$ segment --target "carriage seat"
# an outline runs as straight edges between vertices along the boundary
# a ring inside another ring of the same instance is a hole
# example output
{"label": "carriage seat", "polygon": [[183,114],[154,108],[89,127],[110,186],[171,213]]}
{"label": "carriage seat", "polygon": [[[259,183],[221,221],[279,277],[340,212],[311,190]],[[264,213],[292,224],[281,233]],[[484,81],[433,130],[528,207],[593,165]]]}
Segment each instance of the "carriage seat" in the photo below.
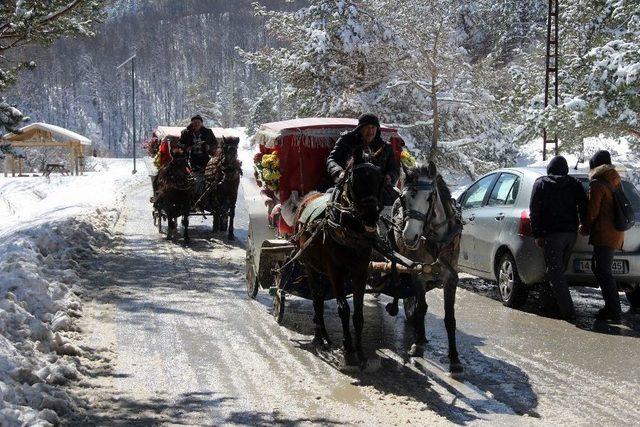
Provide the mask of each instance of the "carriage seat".
{"label": "carriage seat", "polygon": [[307,224],[323,216],[326,210],[327,206],[331,199],[332,195],[328,193],[323,193],[316,198],[310,201],[304,208],[299,217],[298,222],[303,224]]}

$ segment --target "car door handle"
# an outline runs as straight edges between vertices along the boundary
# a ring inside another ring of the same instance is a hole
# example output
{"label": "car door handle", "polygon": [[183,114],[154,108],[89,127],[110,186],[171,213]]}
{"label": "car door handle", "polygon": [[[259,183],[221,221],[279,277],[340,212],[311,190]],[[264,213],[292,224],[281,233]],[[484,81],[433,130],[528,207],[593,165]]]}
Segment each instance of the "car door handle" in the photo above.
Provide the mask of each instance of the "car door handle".
{"label": "car door handle", "polygon": [[498,214],[495,218],[496,221],[500,221],[504,219],[505,218],[505,214],[503,213],[499,213],[501,214]]}

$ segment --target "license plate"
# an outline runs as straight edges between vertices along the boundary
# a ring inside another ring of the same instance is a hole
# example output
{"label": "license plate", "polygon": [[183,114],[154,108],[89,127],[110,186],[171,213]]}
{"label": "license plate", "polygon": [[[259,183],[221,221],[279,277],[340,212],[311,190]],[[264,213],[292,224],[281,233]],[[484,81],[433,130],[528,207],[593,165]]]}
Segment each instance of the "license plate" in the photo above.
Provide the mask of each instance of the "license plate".
{"label": "license plate", "polygon": [[[592,273],[592,269],[591,267],[592,261],[590,260],[574,260],[574,269],[576,273]],[[628,271],[628,265],[626,260],[614,260],[612,266],[612,274],[626,274]]]}

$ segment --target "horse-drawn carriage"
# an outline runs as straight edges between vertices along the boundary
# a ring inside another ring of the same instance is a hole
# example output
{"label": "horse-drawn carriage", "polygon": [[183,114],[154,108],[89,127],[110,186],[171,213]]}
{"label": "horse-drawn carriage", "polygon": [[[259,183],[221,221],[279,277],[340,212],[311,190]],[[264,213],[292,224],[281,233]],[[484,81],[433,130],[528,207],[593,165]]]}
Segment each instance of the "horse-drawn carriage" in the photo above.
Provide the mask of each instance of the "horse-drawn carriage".
{"label": "horse-drawn carriage", "polygon": [[[431,162],[428,167],[406,168],[402,183],[403,189],[387,219],[379,217],[380,195],[384,180],[379,169],[360,153],[355,155],[343,179],[335,189],[322,193],[333,186],[326,174],[327,157],[341,134],[357,127],[358,121],[349,119],[311,118],[264,124],[253,138],[260,149],[254,158],[258,188],[245,188],[249,217],[246,264],[247,294],[254,299],[260,288],[268,289],[273,297],[275,318],[279,323],[283,320],[286,296],[291,295],[314,300],[315,345],[329,342],[322,315],[324,300],[336,298],[345,336],[345,357],[348,364],[365,361],[360,341],[363,323],[362,302],[364,293],[385,294],[394,298],[385,308],[392,317],[398,313],[398,302],[402,298],[407,319],[415,327],[416,341],[411,350],[412,354],[422,354],[426,340],[424,320],[427,308],[424,293],[442,283],[445,290],[446,327],[449,335],[451,370],[458,372],[462,369],[455,346],[455,322],[453,310],[457,280],[456,266],[459,244],[460,223],[446,185]],[[392,146],[399,163],[404,143],[395,129],[382,125],[379,135]],[[356,332],[355,351],[352,346],[348,324],[350,309],[345,297],[353,293],[354,304],[353,320]]]}
{"label": "horse-drawn carriage", "polygon": [[[276,285],[273,273],[274,266],[281,264],[294,248],[288,239],[294,232],[294,212],[296,205],[306,194],[316,191],[325,191],[332,186],[325,169],[327,158],[335,143],[342,133],[354,129],[358,124],[357,120],[336,118],[306,118],[263,124],[253,138],[259,150],[254,157],[255,177],[259,188],[252,191],[245,190],[250,219],[247,242],[247,260],[246,264],[247,292],[250,297],[254,298],[260,288],[271,289]],[[388,127],[381,127],[382,138],[391,143],[399,159],[404,143],[395,129]],[[290,293],[305,293],[304,288]],[[278,293],[277,298],[283,298],[284,293]]]}
{"label": "horse-drawn carriage", "polygon": [[211,159],[203,171],[195,171],[190,168],[186,152],[180,155],[172,154],[177,148],[183,128],[160,126],[154,131],[152,141],[156,155],[156,174],[151,175],[154,196],[151,200],[154,204],[153,215],[154,224],[161,233],[163,221],[168,223],[167,237],[177,230],[177,217],[181,216],[185,240],[188,241],[189,216],[213,217],[212,231],[228,231],[228,239],[233,239],[233,220],[238,187],[241,173],[241,165],[237,158],[239,138],[232,130],[221,128],[212,128],[217,144],[216,150],[210,153]]}

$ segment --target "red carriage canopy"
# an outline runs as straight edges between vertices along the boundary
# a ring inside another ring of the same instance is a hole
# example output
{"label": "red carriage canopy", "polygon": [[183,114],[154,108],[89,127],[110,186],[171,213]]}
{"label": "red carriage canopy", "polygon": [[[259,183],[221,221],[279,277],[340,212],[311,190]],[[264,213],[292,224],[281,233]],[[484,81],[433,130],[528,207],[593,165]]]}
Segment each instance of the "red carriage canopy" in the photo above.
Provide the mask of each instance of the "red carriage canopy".
{"label": "red carriage canopy", "polygon": [[[283,203],[288,200],[292,192],[296,191],[301,195],[320,188],[327,182],[326,160],[335,143],[342,133],[354,129],[358,124],[357,119],[343,118],[301,118],[263,124],[254,137],[254,141],[258,143],[262,153],[268,153],[277,152],[280,165],[280,175],[278,197],[279,201]],[[386,125],[381,125],[381,133],[383,140],[391,144],[396,154],[396,160],[400,163],[400,154],[405,143],[398,134],[397,130]]]}

